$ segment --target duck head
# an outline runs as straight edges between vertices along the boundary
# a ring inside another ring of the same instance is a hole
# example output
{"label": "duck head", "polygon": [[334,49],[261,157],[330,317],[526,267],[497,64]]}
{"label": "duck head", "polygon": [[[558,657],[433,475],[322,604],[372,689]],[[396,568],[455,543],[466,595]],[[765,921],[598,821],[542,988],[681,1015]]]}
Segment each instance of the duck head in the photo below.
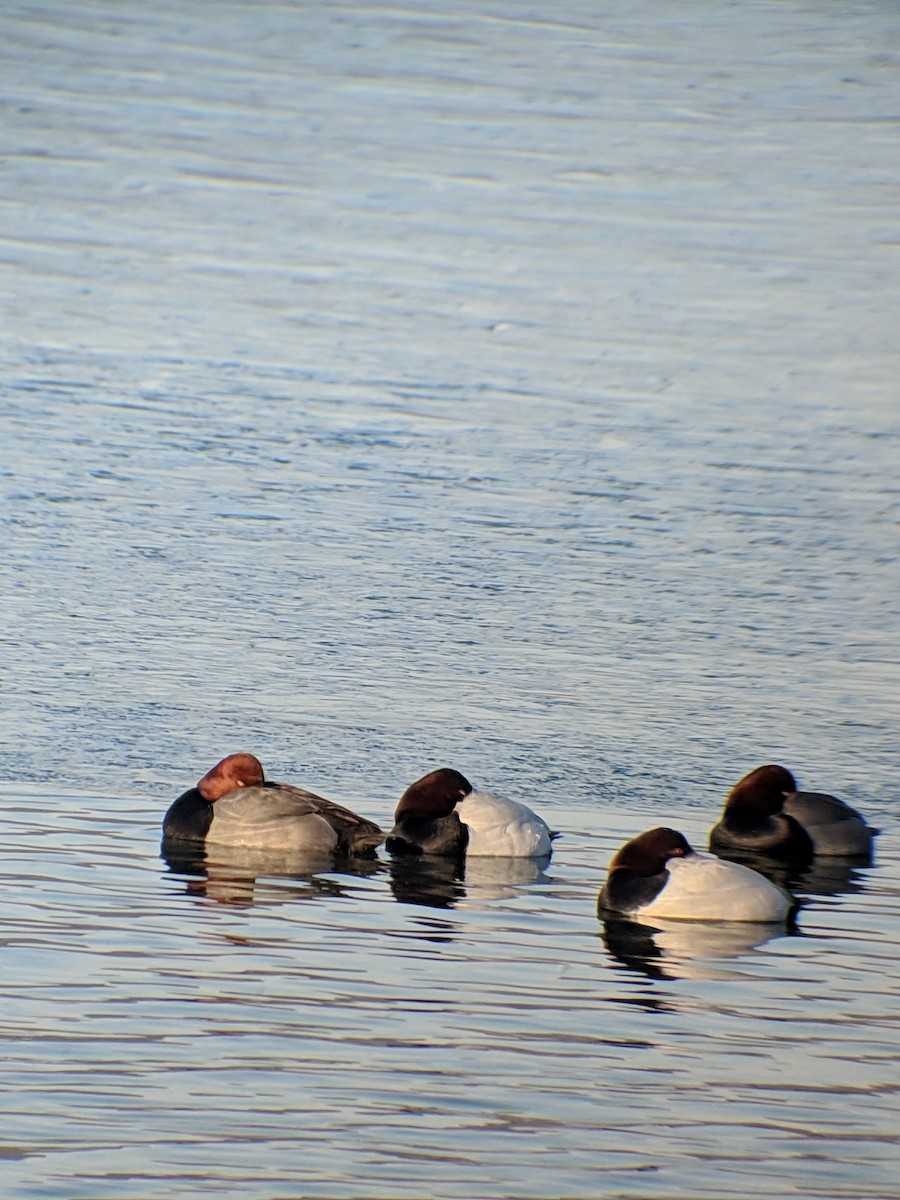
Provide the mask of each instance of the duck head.
{"label": "duck head", "polygon": [[462,855],[468,843],[468,828],[460,819],[455,809],[456,804],[472,792],[472,786],[462,774],[449,768],[441,768],[431,772],[408,787],[401,797],[395,812],[395,826],[384,843],[391,854],[411,854]]}
{"label": "duck head", "polygon": [[761,816],[773,816],[781,812],[785,797],[796,792],[797,788],[796,782],[790,771],[778,764],[769,764],[757,768],[749,773],[738,782],[727,796],[725,804],[726,811],[734,813],[751,813]]}
{"label": "duck head", "polygon": [[682,834],[668,827],[659,827],[644,832],[626,843],[615,855],[610,864],[609,873],[626,872],[639,876],[654,876],[665,870],[666,864],[671,858],[686,857],[695,852]]}
{"label": "duck head", "polygon": [[202,797],[209,802],[214,802],[234,790],[245,787],[258,786],[264,782],[264,772],[261,764],[255,756],[245,753],[236,753],[226,757],[214,766],[197,784],[197,789]]}

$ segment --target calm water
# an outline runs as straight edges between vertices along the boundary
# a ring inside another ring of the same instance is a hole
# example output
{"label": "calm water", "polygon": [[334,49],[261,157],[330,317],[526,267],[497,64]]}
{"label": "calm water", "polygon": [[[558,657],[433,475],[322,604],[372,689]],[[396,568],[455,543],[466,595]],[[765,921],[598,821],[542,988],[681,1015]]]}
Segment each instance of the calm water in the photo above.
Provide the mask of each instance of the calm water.
{"label": "calm water", "polygon": [[[889,1200],[898,1195],[897,961],[900,957],[898,484],[900,16],[894,4],[677,3],[436,5],[51,3],[4,6],[0,306],[3,900],[0,909],[3,1130],[0,1178],[9,1197],[513,1198],[792,1196]],[[563,834],[551,864],[471,863],[464,880],[377,863],[355,876],[327,864],[220,857],[200,867],[159,859],[158,822],[169,802],[224,752],[254,750],[273,776],[307,785],[386,823],[404,785],[439,762],[535,805]],[[882,830],[874,866],[806,880],[798,933],[677,925],[631,940],[597,922],[594,901],[610,852],[634,831],[665,820],[701,844],[728,786],[754,764],[777,760],[861,807]]]}

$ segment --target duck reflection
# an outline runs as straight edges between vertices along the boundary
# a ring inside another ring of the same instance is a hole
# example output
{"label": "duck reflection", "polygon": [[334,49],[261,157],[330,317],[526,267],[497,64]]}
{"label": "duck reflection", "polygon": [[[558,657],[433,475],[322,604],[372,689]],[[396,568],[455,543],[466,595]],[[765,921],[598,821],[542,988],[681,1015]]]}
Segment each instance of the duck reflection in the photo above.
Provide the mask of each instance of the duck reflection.
{"label": "duck reflection", "polygon": [[465,859],[423,855],[392,858],[388,864],[391,891],[397,901],[433,908],[453,909],[466,895],[465,878],[466,868]]}
{"label": "duck reflection", "polygon": [[864,855],[841,857],[817,857],[808,869],[798,876],[793,889],[802,895],[833,896],[862,892],[865,887],[864,870],[873,865],[873,857],[870,853]]}
{"label": "duck reflection", "polygon": [[463,904],[467,907],[514,897],[525,887],[547,880],[546,869],[550,861],[550,855],[533,859],[478,857],[446,858],[434,855],[394,857],[388,865],[392,891],[397,901],[439,908],[453,908]]}
{"label": "duck reflection", "polygon": [[833,896],[856,893],[864,889],[865,881],[860,872],[874,863],[871,853],[849,856],[817,856],[805,867],[800,869],[780,859],[765,855],[729,850],[728,852],[716,851],[718,857],[750,867],[790,893],[800,896]]}
{"label": "duck reflection", "polygon": [[383,865],[376,859],[343,859],[324,852],[288,852],[219,846],[207,847],[164,842],[160,854],[171,873],[189,877],[185,887],[186,894],[233,906],[247,906],[344,895],[347,889],[332,873],[366,877],[383,870]]}
{"label": "duck reflection", "polygon": [[604,922],[603,942],[610,954],[621,965],[653,979],[724,979],[744,974],[736,960],[772,940],[787,936],[785,929],[778,925],[747,922],[692,922],[656,919],[649,925],[623,918],[610,918]]}
{"label": "duck reflection", "polygon": [[545,872],[551,861],[550,854],[536,858],[511,858],[467,857],[465,875],[468,904],[472,904],[513,898],[526,888],[537,883],[549,882],[549,877]]}

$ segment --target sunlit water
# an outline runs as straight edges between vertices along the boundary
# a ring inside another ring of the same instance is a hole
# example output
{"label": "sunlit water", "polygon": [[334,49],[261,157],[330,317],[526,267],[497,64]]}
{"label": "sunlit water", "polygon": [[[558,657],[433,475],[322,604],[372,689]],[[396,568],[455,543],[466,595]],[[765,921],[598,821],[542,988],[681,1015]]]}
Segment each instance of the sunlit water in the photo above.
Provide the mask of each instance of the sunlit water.
{"label": "sunlit water", "polygon": [[[33,787],[4,802],[3,822],[13,841],[3,902],[5,1109],[4,1143],[13,1195],[160,1196],[185,1193],[336,1196],[748,1196],[760,1194],[887,1197],[896,1166],[896,959],[900,868],[895,837],[884,834],[877,867],[847,872],[834,895],[812,893],[800,913],[799,931],[662,922],[642,937],[603,927],[593,914],[601,864],[631,828],[658,820],[657,813],[603,814],[558,804],[567,829],[550,864],[471,861],[462,881],[446,870],[368,864],[361,874],[218,851],[202,872],[155,859],[153,815],[95,795],[53,796],[56,819],[34,814],[42,795]],[[698,842],[703,831],[696,812],[666,810]]]}
{"label": "sunlit water", "polygon": [[[4,1196],[19,1197],[557,1197],[891,1197],[897,1180],[898,800],[898,164],[900,18],[894,5],[675,4],[415,5],[78,3],[6,5],[2,25],[0,412],[4,874],[0,910]],[[550,864],[470,863],[463,880],[439,868],[396,871],[384,856],[355,875],[327,864],[218,855],[203,865],[159,858],[159,819],[171,800],[226,752],[254,750],[273,776],[312,787],[386,824],[404,785],[439,763],[534,805],[562,834]],[[641,827],[674,823],[701,846],[730,783],[761,761],[784,761],[808,788],[838,791],[882,828],[874,864],[806,879],[797,932],[672,925],[644,935],[600,925],[594,899],[612,850]]]}

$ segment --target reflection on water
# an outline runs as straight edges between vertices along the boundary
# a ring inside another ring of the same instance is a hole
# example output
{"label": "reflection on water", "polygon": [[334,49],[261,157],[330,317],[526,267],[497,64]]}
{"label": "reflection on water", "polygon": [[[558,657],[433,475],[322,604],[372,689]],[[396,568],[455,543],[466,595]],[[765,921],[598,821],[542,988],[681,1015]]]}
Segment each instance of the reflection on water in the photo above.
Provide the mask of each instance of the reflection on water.
{"label": "reflection on water", "polygon": [[485,858],[479,857],[467,858],[465,866],[465,878],[468,901],[475,903],[506,899],[516,896],[523,887],[550,882],[547,872],[551,865],[551,855],[537,858]]}
{"label": "reflection on water", "polygon": [[729,850],[718,853],[720,857],[745,865],[759,872],[796,897],[838,895],[858,891],[863,885],[862,871],[872,865],[873,857],[871,853],[865,855],[818,857],[807,868],[799,870],[774,857],[746,852]]}
{"label": "reflection on water", "polygon": [[[370,859],[356,864],[228,848],[158,853],[159,804],[123,819],[120,799],[54,797],[45,788],[6,796],[0,818],[10,836],[0,940],[9,949],[0,986],[2,1047],[8,1067],[0,1081],[15,1196],[49,1188],[50,1195],[171,1197],[174,1179],[202,1178],[210,1195],[398,1196],[579,1197],[595,1193],[599,1168],[614,1193],[694,1199],[701,1185],[709,1195],[834,1194],[807,1181],[809,1157],[829,1162],[829,1177],[849,1189],[864,1171],[876,1182],[893,1176],[897,936],[900,925],[900,847],[886,833],[877,866],[854,877],[855,893],[805,899],[799,937],[774,927],[692,922],[596,922],[596,895],[609,858],[631,827],[644,827],[648,813],[556,805],[556,823],[567,832],[551,863],[520,860]],[[774,1147],[759,1107],[771,1107],[792,1143]],[[672,814],[691,834],[690,811]]]}
{"label": "reflection on water", "polygon": [[866,882],[866,869],[873,865],[873,855],[865,855],[854,857],[825,857],[815,860],[808,869],[799,875],[794,886],[796,894],[810,896],[837,896],[858,893],[864,889]]}
{"label": "reflection on water", "polygon": [[280,853],[275,851],[217,846],[191,848],[186,843],[163,840],[161,855],[172,874],[187,876],[186,891],[189,895],[205,897],[218,903],[239,905],[283,903],[291,900],[341,896],[343,892],[340,882],[329,873],[339,869],[344,873],[364,879],[384,869],[375,859],[336,860],[333,854],[292,852]]}
{"label": "reflection on water", "polygon": [[742,972],[740,960],[752,951],[775,939],[789,936],[785,929],[776,925],[735,922],[691,922],[666,920],[645,924],[625,919],[609,919],[604,922],[603,941],[612,956],[622,965],[642,972],[652,979],[722,979],[740,976]]}
{"label": "reflection on water", "polygon": [[516,897],[522,889],[532,884],[549,882],[545,872],[551,861],[550,856],[535,859],[474,857],[456,861],[450,858],[423,855],[391,858],[389,867],[392,893],[398,901],[435,907],[454,907],[463,903],[472,906]]}
{"label": "reflection on water", "polygon": [[527,885],[549,882],[545,871],[551,859],[499,859],[481,858],[456,861],[447,857],[405,856],[384,862],[377,859],[340,859],[328,853],[280,853],[275,851],[217,846],[196,846],[163,839],[160,855],[172,874],[185,877],[185,893],[225,904],[241,905],[283,903],[291,900],[341,896],[346,890],[346,880],[388,875],[392,894],[399,902],[438,908],[453,908],[460,904],[477,905],[516,897]]}
{"label": "reflection on water", "polygon": [[391,890],[395,898],[401,902],[437,908],[453,908],[466,897],[465,874],[465,863],[449,857],[406,855],[391,859],[389,866]]}

